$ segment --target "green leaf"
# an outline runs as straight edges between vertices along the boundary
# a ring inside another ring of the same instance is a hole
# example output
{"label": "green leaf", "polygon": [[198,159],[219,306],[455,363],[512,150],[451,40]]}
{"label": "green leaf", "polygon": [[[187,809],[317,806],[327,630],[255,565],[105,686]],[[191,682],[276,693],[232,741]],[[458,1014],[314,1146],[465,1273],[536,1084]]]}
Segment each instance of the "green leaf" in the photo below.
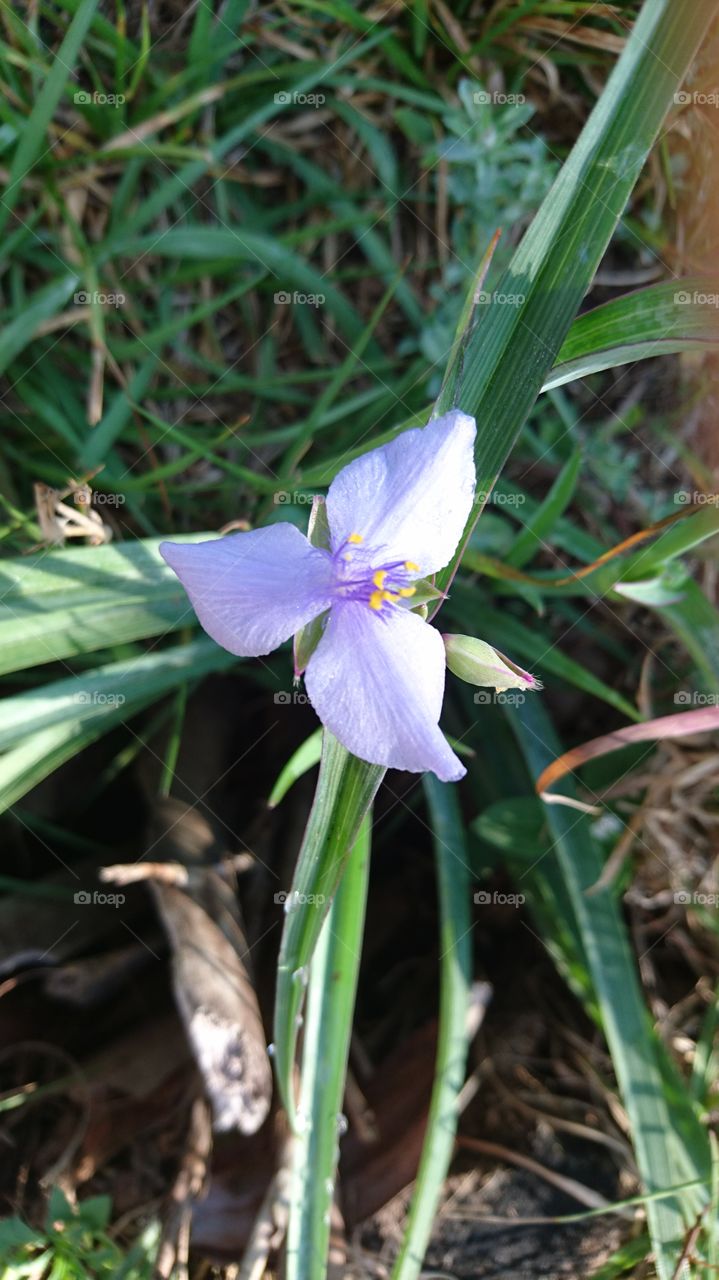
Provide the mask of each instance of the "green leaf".
{"label": "green leaf", "polygon": [[657,607],[657,611],[679,638],[695,662],[705,690],[715,696],[719,679],[719,612],[704,593],[698,583],[688,579],[684,587],[681,601]]}
{"label": "green leaf", "polygon": [[[129,543],[113,543],[102,546],[55,550],[4,561],[0,567],[0,673],[20,670],[129,641],[165,633],[181,626],[196,626],[196,617],[178,580],[157,552],[160,539],[139,539]],[[200,534],[174,540],[195,542],[208,535]]]}
{"label": "green leaf", "polygon": [[584,1003],[590,1016],[597,1017],[597,1007],[579,932],[541,801],[535,796],[512,795],[509,799],[498,800],[482,811],[470,826],[480,840],[500,852],[502,867],[506,868],[524,897],[545,944],[558,969],[574,992]]}
{"label": "green leaf", "polygon": [[459,1112],[459,1096],[464,1082],[468,1047],[468,1021],[472,968],[470,869],[456,787],[439,782],[432,774],[425,774],[423,781],[434,839],[440,910],[440,1002],[438,1040],[434,1082],[419,1168],[402,1245],[392,1272],[392,1280],[418,1280],[436,1212],[452,1157]]}
{"label": "green leaf", "polygon": [[341,882],[324,922],[310,968],[301,1068],[298,1131],[293,1139],[293,1162],[287,1237],[286,1280],[322,1280],[326,1273],[333,1191],[342,1125],[341,1115],[363,935],[370,862],[371,817],[368,813],[361,826]]}
{"label": "green leaf", "polygon": [[[613,706],[631,719],[638,720],[642,717],[636,707],[623,696],[559,648],[548,634],[538,627],[528,627],[506,611],[483,607],[481,611],[481,624],[492,645],[504,652],[524,658],[543,674],[550,673]],[[469,592],[460,583],[453,588],[453,617],[455,612],[464,627],[471,630],[479,620]]]}
{"label": "green leaf", "polygon": [[368,764],[352,756],[325,729],[320,770],[314,802],[305,831],[291,890],[285,903],[286,917],[278,964],[274,1029],[276,1074],[283,1101],[293,1124],[296,1117],[292,1086],[295,1052],[298,1033],[297,1019],[303,1005],[304,989],[301,980],[309,965],[326,915],[338,886],[349,854],[363,819],[372,803],[385,772],[384,767]]}
{"label": "green leaf", "polygon": [[188,644],[166,648],[161,651],[137,656],[129,660],[96,667],[86,672],[43,684],[37,688],[4,699],[0,704],[0,751],[13,747],[24,738],[62,722],[72,722],[80,725],[107,717],[115,708],[130,714],[134,703],[144,704],[161,696],[183,679],[200,678],[209,672],[231,667],[238,660],[206,637],[202,636]]}
{"label": "green leaf", "polygon": [[0,232],[4,229],[8,219],[21,194],[23,184],[40,152],[47,147],[48,128],[64,91],[66,82],[73,76],[74,67],[92,20],[99,0],[80,0],[65,36],[58,50],[53,54],[50,67],[36,100],[31,114],[20,134],[20,139],[12,161],[0,208]]}
{"label": "green leaf", "polygon": [[361,338],[363,325],[357,312],[340,291],[319,268],[315,268],[277,238],[257,232],[202,225],[185,225],[167,231],[159,238],[156,233],[123,243],[122,251],[133,256],[151,254],[187,260],[240,262],[263,267],[276,280],[279,292],[289,289],[324,299],[318,304],[334,314],[339,329],[350,339]]}
{"label": "green leaf", "polygon": [[[679,83],[686,72],[715,8],[711,0],[698,0],[689,8],[680,0],[645,0],[621,55],[585,127],[474,328],[465,355],[459,406],[477,418],[477,499],[467,527],[471,529],[520,430],[550,372],[627,201]],[[461,558],[461,548],[453,562],[438,575],[438,586],[446,590]],[[439,398],[438,412],[452,407]],[[520,298],[519,304],[502,300]]]}
{"label": "green leaf", "polygon": [[40,1246],[43,1242],[43,1237],[39,1232],[26,1224],[19,1218],[12,1218],[0,1219],[0,1259],[5,1258],[9,1252],[29,1246]]}
{"label": "green leaf", "polygon": [[282,770],[273,787],[268,800],[268,808],[276,808],[294,783],[310,769],[314,767],[321,760],[323,730],[319,728],[307,738],[293,754]]}
{"label": "green leaf", "polygon": [[33,338],[39,325],[44,321],[55,315],[62,307],[78,284],[78,275],[64,275],[33,294],[32,301],[24,305],[16,318],[7,323],[0,333],[0,373],[4,372],[10,363]]}
{"label": "green leaf", "polygon": [[[589,894],[602,872],[602,860],[592,839],[587,818],[556,803],[544,806],[547,820],[587,960],[623,1103],[629,1119],[640,1174],[649,1194],[697,1182],[670,1197],[648,1201],[647,1212],[659,1280],[672,1280],[686,1231],[706,1202],[711,1166],[707,1137],[690,1103],[682,1083],[655,1036],[644,1001],[625,926],[612,891],[606,888]],[[537,777],[546,764],[562,751],[541,702],[532,699],[517,709],[515,732],[532,777]],[[558,789],[565,795],[574,795],[567,781]]]}
{"label": "green leaf", "polygon": [[518,569],[530,561],[552,531],[571,501],[575,491],[581,467],[582,455],[578,449],[570,457],[555,480],[546,496],[515,539],[506,558],[507,563]]}
{"label": "green leaf", "polygon": [[[225,669],[237,660],[203,636],[197,641],[127,662],[112,664],[82,677],[72,677],[6,700],[3,705],[4,740],[15,744],[0,757],[0,812],[4,811],[67,760],[128,717],[179,685],[211,671]],[[97,687],[108,700],[103,702],[93,698]],[[89,696],[91,701],[78,701]]]}
{"label": "green leaf", "polygon": [[711,282],[700,278],[689,278],[659,283],[608,302],[583,314],[576,319],[560,349],[557,361],[541,390],[546,391],[587,375],[641,359],[686,351],[700,351],[716,347],[719,342],[719,309],[708,300],[712,289]]}
{"label": "green leaf", "polygon": [[[652,542],[633,554],[622,566],[621,581],[644,578],[663,569],[668,562],[698,546],[703,542],[719,533],[719,504],[709,503],[702,509],[671,525]],[[603,584],[617,581],[616,567],[607,564],[592,582]]]}

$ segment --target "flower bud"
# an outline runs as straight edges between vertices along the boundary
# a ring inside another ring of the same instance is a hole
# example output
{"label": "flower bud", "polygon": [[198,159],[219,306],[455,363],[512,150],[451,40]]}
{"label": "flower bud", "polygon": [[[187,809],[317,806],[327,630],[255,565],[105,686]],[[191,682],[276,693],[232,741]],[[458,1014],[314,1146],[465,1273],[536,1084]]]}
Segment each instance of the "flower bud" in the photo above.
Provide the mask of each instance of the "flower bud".
{"label": "flower bud", "polygon": [[467,635],[444,635],[447,666],[456,676],[471,684],[492,687],[499,691],[508,689],[537,690],[542,688],[541,682],[529,673],[522,670],[508,658],[485,641]]}

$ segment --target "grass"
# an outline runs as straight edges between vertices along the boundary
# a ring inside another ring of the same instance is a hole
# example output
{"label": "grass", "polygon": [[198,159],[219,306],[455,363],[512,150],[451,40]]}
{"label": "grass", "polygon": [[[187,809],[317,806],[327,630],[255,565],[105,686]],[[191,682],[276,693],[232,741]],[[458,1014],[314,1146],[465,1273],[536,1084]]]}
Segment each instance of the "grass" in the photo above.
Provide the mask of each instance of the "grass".
{"label": "grass", "polygon": [[[130,720],[161,752],[161,795],[172,790],[188,697],[204,675],[236,664],[194,630],[192,611],[157,555],[157,538],[288,518],[305,527],[310,500],[349,458],[456,400],[478,418],[478,505],[441,625],[483,637],[544,678],[541,711],[494,697],[481,706],[455,684],[448,693],[445,727],[473,753],[458,802],[430,779],[424,815],[435,837],[442,945],[440,1049],[425,1152],[396,1277],[417,1276],[453,1146],[469,961],[466,925],[470,876],[490,883],[499,861],[526,893],[532,925],[608,1045],[613,1071],[603,1084],[625,1108],[649,1229],[643,1251],[629,1246],[601,1274],[620,1275],[651,1252],[662,1280],[683,1273],[705,1280],[715,1260],[716,1165],[705,1130],[716,1097],[712,1043],[717,996],[710,996],[705,1026],[687,1025],[692,1075],[656,1019],[663,1001],[645,986],[621,906],[663,848],[641,827],[639,863],[599,897],[586,896],[612,850],[595,821],[535,799],[532,782],[550,756],[600,730],[669,710],[684,686],[711,697],[719,679],[719,616],[707,590],[719,521],[714,503],[683,503],[685,491],[711,496],[711,466],[677,431],[697,390],[676,381],[682,353],[699,362],[717,342],[716,307],[680,299],[666,261],[689,184],[675,99],[712,9],[665,0],[612,7],[530,0],[475,11],[414,4],[382,17],[336,0],[309,0],[261,13],[232,0],[217,14],[205,3],[161,22],[147,9],[62,0],[2,13],[0,133],[7,187],[0,203],[4,460],[0,464],[0,653],[6,697],[0,712],[0,808],[10,811],[60,766]],[[342,882],[342,867],[383,778],[328,739],[294,889],[335,899],[323,933],[321,912],[289,912],[279,965],[274,1060],[289,1117],[305,970],[311,975],[305,1047],[333,1030],[329,1093],[317,1058],[305,1059],[301,1094],[319,1126],[300,1136],[289,1230],[289,1262],[297,1279],[325,1275],[327,1190],[337,1157],[326,1119],[340,1109],[357,973],[341,964],[341,939],[361,937],[365,863]],[[647,761],[646,750],[574,779],[623,834],[641,809],[645,775],[626,799],[622,779]],[[320,757],[314,737],[265,779],[274,804]],[[262,699],[288,679],[287,657],[240,667]],[[91,546],[72,490],[82,481],[95,489],[95,542]],[[717,924],[686,913],[710,975]],[[647,286],[634,293],[596,283],[604,269]],[[626,539],[671,515],[680,517],[655,537],[621,548]],[[73,1275],[93,1274],[93,1247],[82,1238]],[[119,740],[107,776],[118,776],[133,756]],[[16,1238],[5,1249],[57,1249],[53,1242]],[[678,292],[695,298],[703,283],[693,267]],[[157,701],[170,739],[158,734],[146,710]],[[482,263],[482,303],[464,305]],[[504,231],[490,264],[482,260],[497,225]],[[673,861],[662,889],[682,890]],[[34,485],[57,490],[32,508]],[[610,80],[608,76],[636,20],[637,29]],[[369,857],[366,825],[355,850]],[[453,883],[452,852],[464,869]]]}

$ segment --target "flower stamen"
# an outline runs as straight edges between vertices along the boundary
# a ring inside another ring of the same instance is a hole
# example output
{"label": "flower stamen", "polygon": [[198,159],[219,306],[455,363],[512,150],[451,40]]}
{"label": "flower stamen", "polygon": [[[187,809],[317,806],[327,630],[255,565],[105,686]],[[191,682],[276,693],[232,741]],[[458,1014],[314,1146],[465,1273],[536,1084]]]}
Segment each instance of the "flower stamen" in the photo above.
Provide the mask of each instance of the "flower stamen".
{"label": "flower stamen", "polygon": [[416,586],[412,585],[408,576],[419,572],[419,566],[412,561],[386,561],[383,567],[373,567],[381,556],[383,548],[358,547],[363,541],[363,536],[357,533],[350,533],[335,553],[335,562],[352,562],[351,568],[342,567],[338,576],[337,588],[343,598],[360,600],[378,614],[382,612],[385,605],[397,605],[416,594]]}

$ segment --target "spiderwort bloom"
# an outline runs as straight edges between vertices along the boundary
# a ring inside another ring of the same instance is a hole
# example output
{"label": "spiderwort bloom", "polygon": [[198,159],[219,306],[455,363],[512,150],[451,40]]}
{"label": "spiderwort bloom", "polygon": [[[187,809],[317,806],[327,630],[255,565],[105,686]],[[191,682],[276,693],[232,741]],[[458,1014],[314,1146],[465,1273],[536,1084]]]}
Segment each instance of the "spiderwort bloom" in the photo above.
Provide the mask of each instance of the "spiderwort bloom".
{"label": "spiderwort bloom", "polygon": [[445,681],[445,650],[441,634],[411,610],[417,582],[448,564],[458,544],[471,509],[475,480],[473,453],[475,421],[455,409],[421,429],[412,429],[349,463],[331,482],[326,501],[330,548],[314,547],[292,523],[282,523],[197,544],[162,543],[160,552],[179,577],[206,632],[231,653],[249,657],[264,656],[318,616],[327,614],[322,636],[307,665],[305,677],[308,696],[321,721],[348,750],[365,761],[409,771],[433,770],[442,781],[458,780],[466,771],[438,727]]}

